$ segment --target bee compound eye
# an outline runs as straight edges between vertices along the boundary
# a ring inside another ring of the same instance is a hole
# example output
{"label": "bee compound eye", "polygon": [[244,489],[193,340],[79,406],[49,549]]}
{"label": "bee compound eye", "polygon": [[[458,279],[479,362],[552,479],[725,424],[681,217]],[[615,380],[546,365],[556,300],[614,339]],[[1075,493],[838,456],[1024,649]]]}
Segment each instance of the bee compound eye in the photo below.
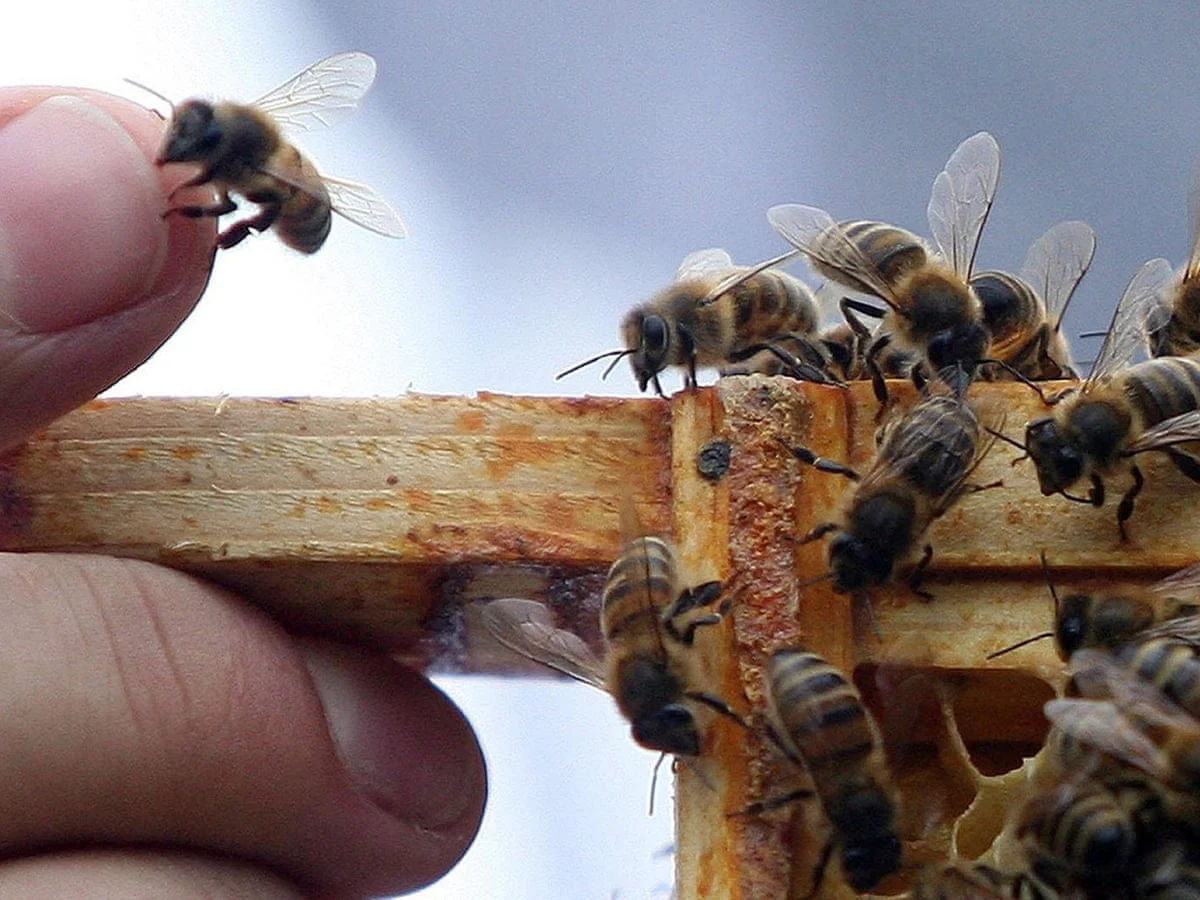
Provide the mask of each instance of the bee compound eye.
{"label": "bee compound eye", "polygon": [[668,340],[668,331],[664,320],[661,316],[651,315],[645,318],[642,325],[642,343],[647,355],[660,355],[666,352]]}

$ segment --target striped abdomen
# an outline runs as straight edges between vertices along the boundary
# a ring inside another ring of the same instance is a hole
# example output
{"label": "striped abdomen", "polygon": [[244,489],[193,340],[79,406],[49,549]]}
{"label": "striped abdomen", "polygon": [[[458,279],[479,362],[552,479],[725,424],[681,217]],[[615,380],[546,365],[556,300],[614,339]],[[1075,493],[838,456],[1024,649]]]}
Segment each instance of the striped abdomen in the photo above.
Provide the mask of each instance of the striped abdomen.
{"label": "striped abdomen", "polygon": [[[857,259],[860,254],[867,259],[885,283],[893,285],[906,273],[925,264],[928,258],[926,247],[919,237],[904,229],[884,223],[872,221],[845,221],[818,236],[811,244],[813,268],[826,277],[869,294],[878,293],[875,288],[856,279],[850,272],[860,267]],[[823,263],[821,259],[830,260],[833,265]],[[848,241],[858,252],[846,246]]]}
{"label": "striped abdomen", "polygon": [[1009,362],[1032,342],[1038,327],[1046,321],[1047,315],[1043,301],[1029,284],[1014,275],[998,271],[985,271],[977,274],[970,279],[970,284],[981,304],[983,319],[992,339],[991,352],[993,357]]}
{"label": "striped abdomen", "polygon": [[1099,781],[1073,782],[1060,786],[1050,793],[1038,796],[1026,806],[1018,832],[1031,839],[1042,865],[1035,865],[1034,872],[1045,876],[1045,868],[1063,870],[1085,881],[1128,870],[1137,845],[1135,826],[1128,812],[1115,794]]}
{"label": "striped abdomen", "polygon": [[891,428],[887,429],[873,466],[897,473],[926,496],[933,498],[944,496],[959,485],[973,466],[979,443],[979,422],[971,407],[955,396],[933,395],[917,404]]}
{"label": "striped abdomen", "polygon": [[610,568],[602,596],[601,629],[609,645],[657,633],[662,613],[679,595],[677,568],[671,546],[660,538],[648,536],[631,541]]}
{"label": "striped abdomen", "polygon": [[784,272],[766,270],[748,279],[726,293],[718,303],[727,302],[732,306],[735,336],[733,349],[736,350],[787,334],[814,334],[819,324],[819,312],[811,290],[804,282]]}
{"label": "striped abdomen", "polygon": [[[278,165],[294,183],[275,179],[279,187],[280,213],[275,225],[277,236],[288,246],[302,253],[313,253],[321,247],[328,236],[331,227],[332,211],[330,199],[316,170],[308,160],[293,147],[288,146],[281,149],[276,158]],[[305,185],[302,189],[294,185]]]}
{"label": "striped abdomen", "polygon": [[1137,413],[1142,428],[1147,428],[1165,420],[1200,408],[1200,362],[1184,357],[1164,357],[1146,361],[1130,367],[1119,378],[1124,393]]}
{"label": "striped abdomen", "polygon": [[1139,677],[1155,685],[1169,699],[1193,715],[1200,718],[1200,660],[1196,657],[1194,648],[1181,642],[1160,638],[1129,645],[1122,649],[1120,656]]}
{"label": "striped abdomen", "polygon": [[768,666],[768,677],[772,703],[784,734],[804,761],[823,800],[836,786],[837,779],[868,764],[882,763],[882,748],[877,728],[858,692],[842,673],[816,654],[799,650],[780,650],[771,656]]}

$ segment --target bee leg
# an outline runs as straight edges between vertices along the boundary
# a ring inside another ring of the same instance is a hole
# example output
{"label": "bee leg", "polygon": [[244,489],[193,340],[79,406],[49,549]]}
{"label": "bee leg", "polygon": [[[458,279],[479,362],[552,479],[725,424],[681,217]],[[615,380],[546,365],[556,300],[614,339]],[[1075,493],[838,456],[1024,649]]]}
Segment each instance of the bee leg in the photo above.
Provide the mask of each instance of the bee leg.
{"label": "bee leg", "polygon": [[814,868],[812,887],[811,891],[803,900],[810,900],[810,898],[817,896],[821,889],[826,871],[831,858],[834,845],[833,841],[827,841]]}
{"label": "bee leg", "polygon": [[749,723],[726,702],[717,696],[704,692],[686,692],[683,696],[707,706],[719,714],[733,720],[739,724],[749,728]]}
{"label": "bee leg", "polygon": [[881,407],[876,417],[877,421],[881,418],[887,407],[889,399],[888,391],[882,370],[878,362],[878,357],[891,342],[891,335],[885,334],[875,339],[868,348],[864,356],[864,362],[872,382],[874,394]]}
{"label": "bee leg", "polygon": [[926,570],[931,561],[933,554],[932,545],[928,544],[924,547],[922,556],[906,579],[907,585],[912,593],[926,601],[931,601],[935,598],[932,593],[920,589],[920,585],[923,579]]}
{"label": "bee leg", "polygon": [[263,205],[258,214],[235,223],[229,228],[218,236],[218,245],[223,249],[228,249],[238,244],[252,232],[263,232],[274,224],[280,213],[280,208],[278,204]]}
{"label": "bee leg", "polygon": [[687,364],[687,370],[685,376],[685,390],[694,390],[698,388],[698,382],[696,368],[696,355],[695,340],[690,330],[685,325],[679,324],[677,330]]}
{"label": "bee leg", "polygon": [[[171,202],[177,194],[190,188],[205,184],[212,180],[212,171],[209,169],[205,169],[194,176],[184,181],[175,187],[168,196],[168,202]],[[227,194],[223,197],[228,200]]]}
{"label": "bee leg", "polygon": [[1128,536],[1125,523],[1132,515],[1136,496],[1140,493],[1144,485],[1144,478],[1136,465],[1130,468],[1134,480],[1133,484],[1122,497],[1117,511],[1118,525],[1122,541],[1128,541]]}
{"label": "bee leg", "polygon": [[1105,486],[1101,478],[1094,473],[1091,477],[1092,484],[1088,494],[1087,501],[1097,508],[1104,505],[1106,493]]}
{"label": "bee leg", "polygon": [[792,447],[784,442],[780,441],[788,450],[794,456],[801,461],[812,466],[818,470],[841,475],[857,482],[861,477],[857,471],[846,465],[817,455],[806,447]]}
{"label": "bee leg", "polygon": [[815,541],[839,529],[838,523],[828,522],[818,525],[812,529],[805,535],[796,542],[802,544]]}
{"label": "bee leg", "polygon": [[785,794],[753,803],[726,815],[729,817],[761,815],[762,813],[774,810],[790,804],[798,800],[809,799],[815,796],[813,792],[801,789],[789,792]]}
{"label": "bee leg", "polygon": [[205,205],[187,205],[168,208],[162,215],[163,219],[172,214],[178,214],[190,218],[219,217],[235,211],[239,207],[228,195],[224,195],[221,199],[214,203]]}

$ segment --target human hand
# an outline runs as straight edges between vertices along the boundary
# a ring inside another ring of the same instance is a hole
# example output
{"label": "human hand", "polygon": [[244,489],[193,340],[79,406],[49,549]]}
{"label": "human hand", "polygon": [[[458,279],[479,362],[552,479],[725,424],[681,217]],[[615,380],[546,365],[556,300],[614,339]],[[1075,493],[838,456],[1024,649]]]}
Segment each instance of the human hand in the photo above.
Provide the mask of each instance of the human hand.
{"label": "human hand", "polygon": [[[228,592],[184,574],[142,562],[79,555],[0,554],[0,808],[0,896],[355,897],[407,891],[436,879],[458,861],[478,829],[486,792],[482,755],[469,725],[450,701],[423,677],[382,656],[325,641],[299,640]],[[0,450],[12,447],[142,363],[184,319],[204,289],[214,253],[214,222],[161,215],[172,175],[151,164],[165,124],[151,112],[107,94],[51,88],[0,88]]]}

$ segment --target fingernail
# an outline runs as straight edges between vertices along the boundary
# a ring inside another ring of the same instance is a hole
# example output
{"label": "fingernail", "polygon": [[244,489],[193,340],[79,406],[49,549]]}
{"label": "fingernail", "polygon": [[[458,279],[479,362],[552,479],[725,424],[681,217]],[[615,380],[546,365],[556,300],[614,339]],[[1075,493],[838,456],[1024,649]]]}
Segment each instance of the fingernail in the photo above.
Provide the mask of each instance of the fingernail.
{"label": "fingernail", "polygon": [[482,756],[472,729],[455,706],[424,677],[387,658],[322,641],[303,641],[300,648],[320,697],[339,757],[358,790],[394,817],[428,830],[446,830],[481,812],[486,791]]}
{"label": "fingernail", "polygon": [[0,326],[31,332],[52,332],[89,322],[134,304],[146,291],[164,264],[169,230],[160,217],[164,201],[153,166],[131,137],[107,112],[80,97],[62,95],[49,98],[0,129],[0,315]]}

